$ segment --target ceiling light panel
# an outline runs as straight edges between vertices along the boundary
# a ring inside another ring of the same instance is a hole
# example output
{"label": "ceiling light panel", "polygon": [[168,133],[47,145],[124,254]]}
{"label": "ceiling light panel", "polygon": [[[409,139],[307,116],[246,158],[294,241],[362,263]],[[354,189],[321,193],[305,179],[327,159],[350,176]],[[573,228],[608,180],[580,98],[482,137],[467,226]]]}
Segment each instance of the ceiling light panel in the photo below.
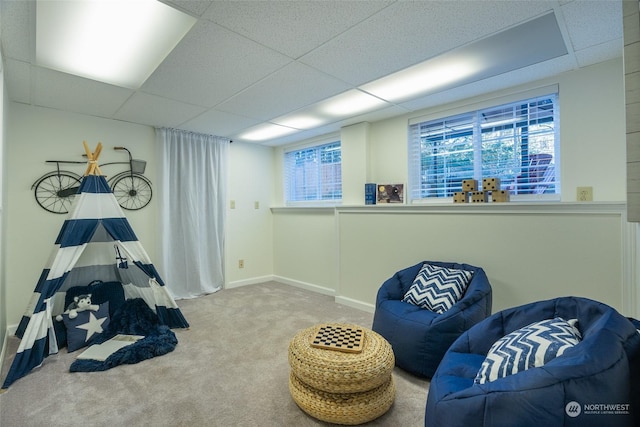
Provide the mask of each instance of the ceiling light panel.
{"label": "ceiling light panel", "polygon": [[240,135],[240,138],[245,140],[252,141],[262,141],[267,140],[278,137],[284,136],[298,131],[298,129],[291,128],[277,125],[273,124],[266,124],[252,129],[245,133]]}
{"label": "ceiling light panel", "polygon": [[280,125],[302,130],[310,129],[325,124],[326,121],[318,117],[310,115],[299,114],[289,115],[279,118],[271,120],[273,122]]}
{"label": "ceiling light panel", "polygon": [[364,91],[391,102],[398,103],[407,101],[418,96],[423,96],[456,86],[491,77],[567,54],[567,50],[554,14],[549,13],[517,26],[443,54],[439,56],[359,87]]}
{"label": "ceiling light panel", "polygon": [[399,102],[437,89],[458,81],[468,78],[482,69],[482,65],[475,58],[466,57],[446,58],[442,60],[436,59],[419,64],[362,86],[361,89],[378,97],[391,102]]}
{"label": "ceiling light panel", "polygon": [[36,61],[38,65],[126,88],[138,89],[196,22],[194,18],[155,0],[108,0],[52,1],[38,0],[36,7]]}
{"label": "ceiling light panel", "polygon": [[345,118],[354,115],[363,113],[384,107],[388,105],[385,101],[358,90],[351,90],[328,99],[318,104],[318,110],[331,117]]}

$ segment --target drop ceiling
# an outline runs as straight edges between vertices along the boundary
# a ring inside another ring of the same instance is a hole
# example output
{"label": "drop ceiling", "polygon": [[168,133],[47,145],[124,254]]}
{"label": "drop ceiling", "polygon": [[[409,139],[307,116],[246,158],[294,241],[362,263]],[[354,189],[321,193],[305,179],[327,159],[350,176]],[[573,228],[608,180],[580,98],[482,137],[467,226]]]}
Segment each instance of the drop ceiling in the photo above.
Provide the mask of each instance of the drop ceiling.
{"label": "drop ceiling", "polygon": [[[536,1],[532,0],[414,1],[219,1],[179,0],[163,2],[197,18],[197,22],[177,46],[138,89],[119,87],[38,66],[35,61],[35,1],[0,0],[0,33],[6,90],[10,101],[157,127],[170,127],[271,146],[286,144],[337,131],[344,126],[364,121],[374,121],[544,78],[622,56],[622,2],[613,0]],[[485,64],[481,71],[450,84],[425,91],[418,96],[381,102],[376,109],[356,115],[324,119],[318,127],[293,130],[287,135],[262,141],[247,141],[243,135],[266,124],[283,124],[286,118],[305,113],[313,114],[326,100],[353,90],[366,91],[382,78],[419,65],[441,62],[450,57],[472,58]]]}

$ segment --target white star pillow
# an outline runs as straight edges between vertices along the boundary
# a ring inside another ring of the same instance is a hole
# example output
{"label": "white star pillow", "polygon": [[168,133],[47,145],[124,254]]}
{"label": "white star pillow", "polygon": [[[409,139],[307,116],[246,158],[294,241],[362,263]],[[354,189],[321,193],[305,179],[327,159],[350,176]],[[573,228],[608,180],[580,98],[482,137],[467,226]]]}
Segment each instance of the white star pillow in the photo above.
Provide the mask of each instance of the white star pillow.
{"label": "white star pillow", "polygon": [[77,318],[70,319],[68,314],[63,314],[63,321],[65,325],[67,334],[67,346],[69,353],[83,347],[87,346],[88,341],[96,335],[105,331],[110,322],[109,313],[109,303],[105,302],[99,306],[97,311],[86,310],[78,313]]}

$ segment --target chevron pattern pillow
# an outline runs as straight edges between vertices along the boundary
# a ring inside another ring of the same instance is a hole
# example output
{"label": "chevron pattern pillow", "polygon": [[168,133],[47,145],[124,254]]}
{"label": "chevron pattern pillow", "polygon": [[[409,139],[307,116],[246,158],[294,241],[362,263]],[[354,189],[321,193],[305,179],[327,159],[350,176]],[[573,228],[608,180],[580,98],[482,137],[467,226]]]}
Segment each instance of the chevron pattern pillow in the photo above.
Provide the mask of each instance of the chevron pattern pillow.
{"label": "chevron pattern pillow", "polygon": [[576,327],[577,319],[565,320],[557,316],[556,318],[535,322],[504,336],[492,345],[474,381],[475,383],[482,384],[535,367],[538,367],[561,355],[568,349],[579,343],[582,336]]}
{"label": "chevron pattern pillow", "polygon": [[412,285],[404,296],[402,301],[410,303],[430,310],[439,314],[443,313],[449,309],[461,298],[465,291],[472,276],[472,272],[464,270],[452,269],[437,266],[425,263],[414,280]]}

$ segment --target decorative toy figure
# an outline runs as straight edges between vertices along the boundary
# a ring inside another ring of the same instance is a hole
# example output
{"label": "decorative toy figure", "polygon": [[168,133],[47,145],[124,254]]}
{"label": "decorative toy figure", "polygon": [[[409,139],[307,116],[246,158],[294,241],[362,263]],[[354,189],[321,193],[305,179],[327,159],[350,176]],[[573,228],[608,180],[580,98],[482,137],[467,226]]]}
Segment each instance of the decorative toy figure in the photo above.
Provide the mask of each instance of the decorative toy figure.
{"label": "decorative toy figure", "polygon": [[[74,297],[74,301],[69,304],[67,308],[63,314],[68,314],[70,319],[76,318],[79,312],[85,311],[87,310],[96,311],[99,309],[99,305],[93,304],[91,302],[91,294],[82,294]],[[62,315],[58,315],[56,318],[57,321],[62,321]]]}

